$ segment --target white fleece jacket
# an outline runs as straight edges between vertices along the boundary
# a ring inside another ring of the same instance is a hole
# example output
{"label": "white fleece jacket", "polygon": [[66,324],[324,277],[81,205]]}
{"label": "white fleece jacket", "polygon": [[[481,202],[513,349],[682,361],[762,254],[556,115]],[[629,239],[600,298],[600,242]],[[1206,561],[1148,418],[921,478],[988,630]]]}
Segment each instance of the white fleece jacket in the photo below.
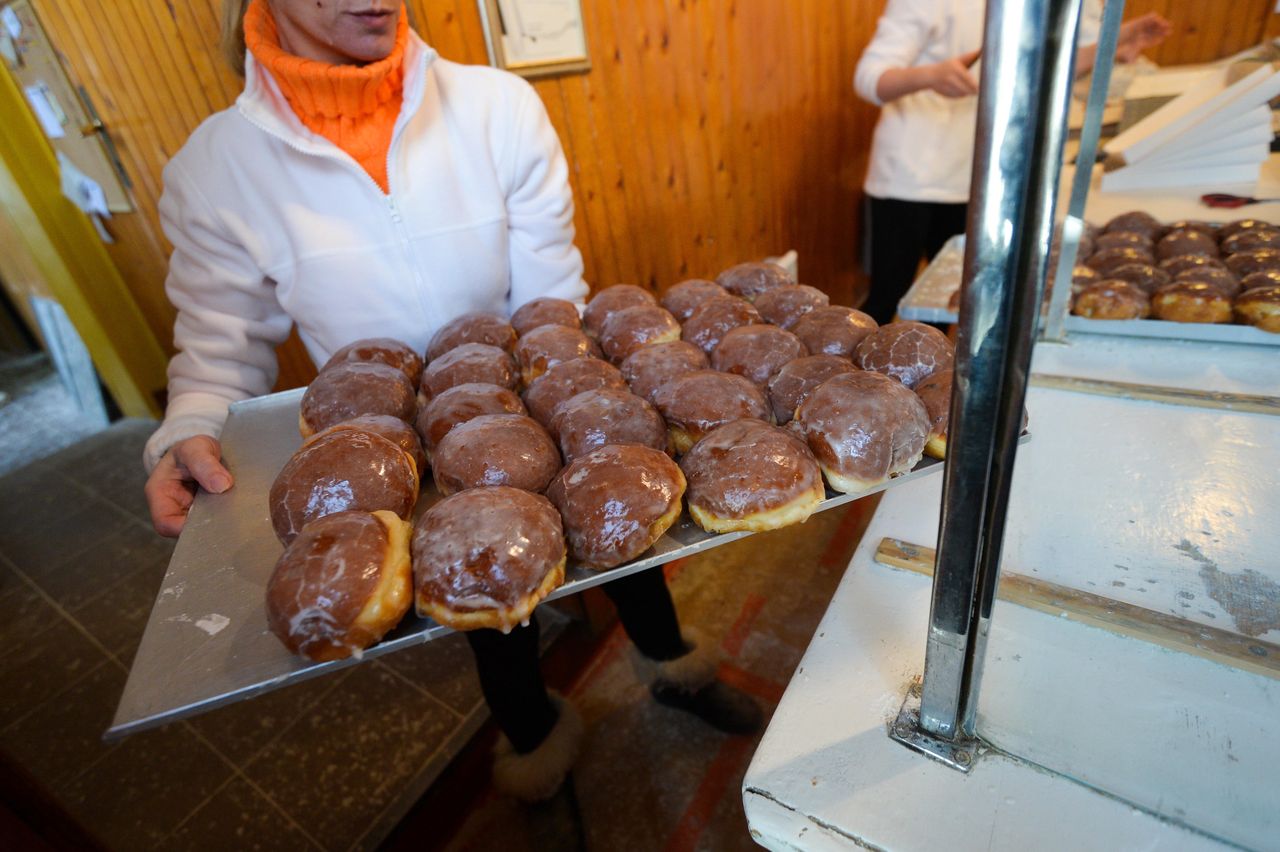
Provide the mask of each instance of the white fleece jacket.
{"label": "white fleece jacket", "polygon": [[230,403],[270,392],[279,371],[274,351],[295,323],[313,361],[322,366],[339,347],[362,337],[395,337],[422,351],[437,328],[460,313],[482,310],[506,313],[538,295],[580,300],[586,295],[581,257],[573,243],[573,206],[564,154],[540,100],[526,81],[504,71],[448,62],[411,33],[406,50],[404,96],[388,155],[389,196],[345,151],[302,126],[269,74],[248,56],[245,89],[234,106],[207,119],[166,166],[160,212],[164,232],[174,246],[165,290],[178,311],[173,338],[178,352],[169,365],[169,403],[164,422],[147,443],[143,459],[149,471],[171,445],[196,434],[219,435]]}

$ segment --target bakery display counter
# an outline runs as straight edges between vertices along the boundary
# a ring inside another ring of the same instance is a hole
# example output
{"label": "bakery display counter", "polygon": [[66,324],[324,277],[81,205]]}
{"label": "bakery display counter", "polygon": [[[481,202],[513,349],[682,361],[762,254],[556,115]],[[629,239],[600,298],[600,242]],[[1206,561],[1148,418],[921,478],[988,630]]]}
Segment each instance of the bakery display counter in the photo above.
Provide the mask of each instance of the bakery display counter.
{"label": "bakery display counter", "polygon": [[[918,481],[885,496],[771,722],[743,782],[744,805],[754,839],[770,849],[1271,849],[1280,835],[1280,794],[1272,780],[1280,754],[1280,568],[1273,556],[1280,547],[1280,451],[1277,412],[1095,395],[1033,381],[1025,402],[1037,440],[1019,450],[1008,508],[1001,580],[983,670],[976,725],[981,742],[967,775],[889,738],[910,685],[922,673],[931,598],[931,551],[937,539],[941,478]],[[1280,387],[1272,348],[1117,338],[1036,347],[1033,372],[1088,381],[1115,368],[1132,384],[1212,388],[1260,399]]]}
{"label": "bakery display counter", "polygon": [[[118,737],[170,722],[446,635],[450,629],[410,613],[383,641],[353,658],[315,664],[290,653],[268,629],[264,600],[268,581],[282,548],[272,529],[267,494],[278,471],[302,443],[297,427],[303,388],[233,404],[222,438],[224,458],[238,484],[221,495],[199,493],[159,593],[108,736]],[[569,563],[564,584],[549,595],[549,601],[745,537],[751,532],[707,533],[685,516],[667,531],[643,557],[609,570],[593,571]],[[832,509],[873,493],[941,472],[942,461],[926,457],[912,471],[869,489],[845,495],[829,491],[817,511]],[[428,483],[416,507],[418,516],[440,498]]]}

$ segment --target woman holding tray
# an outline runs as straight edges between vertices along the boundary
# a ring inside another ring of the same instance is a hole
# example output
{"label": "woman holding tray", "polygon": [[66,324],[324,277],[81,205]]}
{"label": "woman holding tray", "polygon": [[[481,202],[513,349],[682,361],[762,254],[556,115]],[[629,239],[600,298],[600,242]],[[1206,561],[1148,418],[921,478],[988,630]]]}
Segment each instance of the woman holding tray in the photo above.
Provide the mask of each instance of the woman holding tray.
{"label": "woman holding tray", "polygon": [[[181,531],[197,485],[216,494],[234,486],[216,440],[231,402],[269,393],[278,370],[274,352],[295,323],[313,361],[322,365],[339,346],[364,337],[394,337],[422,350],[433,331],[464,311],[508,311],[539,295],[581,300],[587,293],[574,235],[566,161],[544,108],[531,86],[508,72],[444,61],[412,32],[399,0],[227,0],[228,50],[246,82],[234,107],[206,119],[166,167],[160,210],[165,232],[174,247],[165,289],[178,310],[166,418],[146,447],[148,502],[157,532],[174,537]],[[545,798],[557,790],[576,754],[582,724],[567,701],[549,696],[538,668],[538,627],[535,621],[506,635],[490,629],[468,632],[486,701],[507,738],[495,768],[498,785],[525,799]],[[606,585],[625,628],[655,672],[651,692],[658,701],[693,712],[722,730],[744,734],[759,726],[760,711],[749,697],[715,679],[709,653],[683,638],[661,570],[655,569]]]}

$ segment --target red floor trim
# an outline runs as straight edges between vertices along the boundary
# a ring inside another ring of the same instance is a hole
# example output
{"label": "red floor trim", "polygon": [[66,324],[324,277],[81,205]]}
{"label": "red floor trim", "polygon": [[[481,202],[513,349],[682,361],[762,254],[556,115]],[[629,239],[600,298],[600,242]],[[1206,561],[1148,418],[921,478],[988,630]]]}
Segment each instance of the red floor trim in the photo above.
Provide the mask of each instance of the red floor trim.
{"label": "red floor trim", "polygon": [[731,626],[722,641],[722,648],[725,654],[732,658],[737,658],[740,654],[743,646],[751,631],[756,619],[766,602],[766,597],[755,594],[749,594],[745,600],[742,608],[736,620]]}
{"label": "red floor trim", "polygon": [[698,788],[665,845],[664,852],[684,852],[695,849],[699,839],[714,815],[715,810],[725,795],[744,771],[744,765],[753,753],[756,743],[752,737],[729,737],[722,745],[710,764]]}
{"label": "red floor trim", "polygon": [[855,535],[864,522],[864,513],[863,500],[853,502],[840,521],[818,563],[825,568],[834,568],[843,566],[848,560],[851,551],[856,545]]}
{"label": "red floor trim", "polygon": [[785,684],[780,684],[729,663],[722,663],[717,673],[720,680],[770,704],[775,705],[780,701],[785,689]]}

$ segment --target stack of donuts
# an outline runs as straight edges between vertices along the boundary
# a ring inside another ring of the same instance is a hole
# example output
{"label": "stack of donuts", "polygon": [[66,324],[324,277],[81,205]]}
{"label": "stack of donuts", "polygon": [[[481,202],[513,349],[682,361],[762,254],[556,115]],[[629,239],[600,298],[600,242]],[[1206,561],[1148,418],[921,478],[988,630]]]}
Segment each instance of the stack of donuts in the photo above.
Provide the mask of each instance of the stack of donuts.
{"label": "stack of donuts", "polygon": [[1134,211],[1115,216],[1100,230],[1090,225],[1082,237],[1072,278],[1072,312],[1079,316],[1105,320],[1150,318],[1177,322],[1246,324],[1280,334],[1280,227],[1258,219],[1242,219],[1219,226],[1193,220],[1163,224],[1145,212]]}
{"label": "stack of donuts", "polygon": [[[610,569],[642,556],[680,517],[687,504],[690,519],[708,531],[771,530],[807,519],[827,493],[864,491],[914,467],[924,453],[944,456],[953,349],[945,334],[908,321],[880,327],[862,312],[830,304],[824,292],[792,281],[779,266],[745,262],[709,279],[682,281],[658,297],[638,286],[618,285],[598,291],[582,312],[570,302],[545,297],[521,306],[509,319],[491,314],[467,314],[445,325],[432,339],[423,359],[396,341],[357,341],[334,356],[305,393],[299,419],[306,442],[281,471],[271,492],[271,520],[286,547],[268,589],[269,624],[292,651],[317,660],[356,654],[381,638],[414,602],[418,613],[457,629],[513,629],[562,582],[567,559],[588,570]],[[411,524],[419,483],[429,468],[436,500]]]}

